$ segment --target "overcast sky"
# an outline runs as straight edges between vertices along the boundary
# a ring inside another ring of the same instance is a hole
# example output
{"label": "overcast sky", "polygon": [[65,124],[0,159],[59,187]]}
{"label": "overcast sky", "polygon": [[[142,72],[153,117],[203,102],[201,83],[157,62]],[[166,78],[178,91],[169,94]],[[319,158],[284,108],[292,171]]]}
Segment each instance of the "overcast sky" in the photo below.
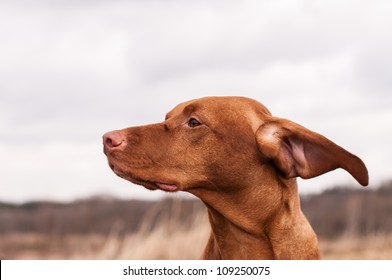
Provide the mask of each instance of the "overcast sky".
{"label": "overcast sky", "polygon": [[[162,121],[167,111],[180,102],[208,95],[244,95],[258,100],[267,106],[274,115],[290,119],[324,135],[362,158],[368,167],[372,186],[391,178],[392,164],[392,1],[335,1],[255,0],[251,1],[133,0],[38,0],[34,1],[1,0],[0,8],[0,200],[15,202],[42,199],[70,200],[97,194],[107,194],[129,198],[155,198],[160,196],[159,192],[150,192],[116,177],[107,165],[102,149],[101,137],[104,132],[125,127]],[[301,193],[316,192],[336,184],[356,184],[349,174],[342,171],[335,171],[317,178],[299,181]]]}

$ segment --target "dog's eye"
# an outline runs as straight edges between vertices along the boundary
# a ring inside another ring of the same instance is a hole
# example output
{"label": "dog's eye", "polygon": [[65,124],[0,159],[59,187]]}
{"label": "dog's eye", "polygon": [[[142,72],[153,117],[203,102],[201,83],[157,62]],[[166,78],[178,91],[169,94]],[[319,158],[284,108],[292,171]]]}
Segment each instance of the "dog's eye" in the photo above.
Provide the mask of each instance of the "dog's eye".
{"label": "dog's eye", "polygon": [[191,118],[190,120],[189,118],[188,125],[188,126],[193,128],[194,127],[200,126],[202,123],[201,123],[197,120],[193,118]]}

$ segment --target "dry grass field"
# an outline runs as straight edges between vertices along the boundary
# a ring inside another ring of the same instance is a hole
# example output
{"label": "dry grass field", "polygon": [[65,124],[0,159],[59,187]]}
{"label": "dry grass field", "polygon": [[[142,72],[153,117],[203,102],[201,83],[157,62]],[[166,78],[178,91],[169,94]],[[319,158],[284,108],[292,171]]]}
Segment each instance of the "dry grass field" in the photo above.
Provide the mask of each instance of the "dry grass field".
{"label": "dry grass field", "polygon": [[[198,259],[205,245],[209,232],[209,225],[205,215],[198,215],[191,226],[185,228],[175,221],[167,220],[161,223],[151,231],[148,226],[141,227],[139,231],[132,234],[121,234],[115,226],[108,235],[98,234],[77,234],[55,235],[33,234],[8,234],[0,237],[0,258],[6,259],[100,259]],[[383,234],[364,237],[344,236],[337,239],[320,239],[320,246],[323,259],[352,259],[356,260],[363,259],[392,259],[392,235]]]}
{"label": "dry grass field", "polygon": [[[93,198],[66,204],[50,202],[37,202],[20,205],[0,204],[0,259],[172,259],[198,259],[207,241],[210,229],[205,208],[199,200],[169,199],[153,202],[120,200],[109,198]],[[319,237],[321,253],[324,259],[385,259],[392,260],[392,220],[389,215],[392,211],[392,182],[382,187],[368,190],[339,189],[331,190],[319,195],[305,197],[301,200],[303,210]]]}

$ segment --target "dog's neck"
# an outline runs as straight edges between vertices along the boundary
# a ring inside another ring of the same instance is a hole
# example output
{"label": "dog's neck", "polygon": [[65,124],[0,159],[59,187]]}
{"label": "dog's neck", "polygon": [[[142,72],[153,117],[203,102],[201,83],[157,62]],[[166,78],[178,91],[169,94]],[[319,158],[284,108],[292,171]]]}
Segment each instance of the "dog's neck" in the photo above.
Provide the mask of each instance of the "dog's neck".
{"label": "dog's neck", "polygon": [[319,259],[319,254],[317,238],[308,222],[301,211],[300,206],[296,180],[278,178],[278,180],[272,180],[261,186],[241,187],[235,195],[213,191],[197,190],[192,192],[204,202],[208,209],[208,213],[212,231],[203,258],[208,259],[289,259]]}

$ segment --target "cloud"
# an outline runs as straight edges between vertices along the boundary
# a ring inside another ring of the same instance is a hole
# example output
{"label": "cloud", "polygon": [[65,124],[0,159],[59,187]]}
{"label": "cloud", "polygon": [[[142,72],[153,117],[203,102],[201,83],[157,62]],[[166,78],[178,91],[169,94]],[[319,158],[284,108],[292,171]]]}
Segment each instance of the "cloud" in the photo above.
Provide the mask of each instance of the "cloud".
{"label": "cloud", "polygon": [[[387,12],[391,7],[390,1],[255,1],[182,1],[178,0],[164,1],[50,1],[33,1],[3,1],[0,5],[0,99],[0,149],[3,161],[2,170],[6,174],[0,181],[0,199],[23,200],[48,196],[52,198],[63,199],[103,192],[143,197],[151,195],[140,188],[135,193],[124,186],[130,185],[115,177],[107,167],[101,151],[101,135],[106,131],[123,127],[161,121],[167,111],[181,101],[208,95],[245,95],[259,100],[268,106],[275,115],[291,119],[327,136],[363,157],[376,181],[389,177],[386,167],[392,165],[389,144],[392,139],[387,127],[392,127],[392,86],[390,77],[392,40],[388,34],[392,19]],[[313,185],[323,184],[328,185],[347,180],[348,176],[341,171],[311,181]],[[119,192],[115,186],[122,186]]]}

